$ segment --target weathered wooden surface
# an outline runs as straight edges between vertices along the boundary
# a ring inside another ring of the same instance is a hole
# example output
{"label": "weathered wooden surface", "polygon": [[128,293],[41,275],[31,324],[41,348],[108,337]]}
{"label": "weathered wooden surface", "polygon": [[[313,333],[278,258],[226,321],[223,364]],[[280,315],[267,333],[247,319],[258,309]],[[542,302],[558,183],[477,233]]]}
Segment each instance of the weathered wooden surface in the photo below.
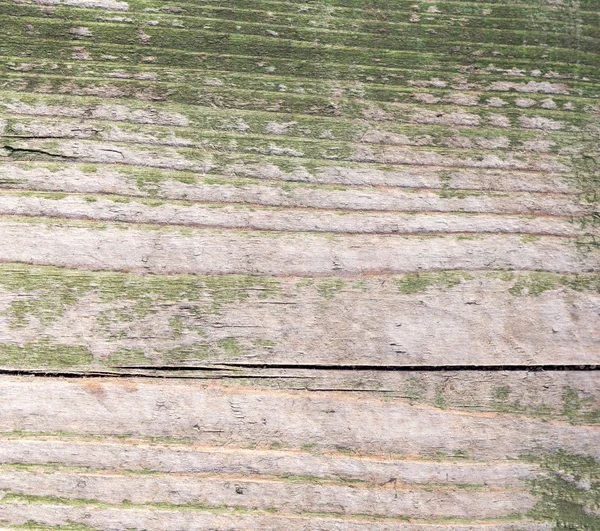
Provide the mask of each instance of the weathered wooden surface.
{"label": "weathered wooden surface", "polygon": [[531,531],[600,529],[600,67],[600,7],[597,0],[452,1],[356,0],[281,1],[259,0],[5,0],[0,3],[0,517],[1,529],[125,530]]}

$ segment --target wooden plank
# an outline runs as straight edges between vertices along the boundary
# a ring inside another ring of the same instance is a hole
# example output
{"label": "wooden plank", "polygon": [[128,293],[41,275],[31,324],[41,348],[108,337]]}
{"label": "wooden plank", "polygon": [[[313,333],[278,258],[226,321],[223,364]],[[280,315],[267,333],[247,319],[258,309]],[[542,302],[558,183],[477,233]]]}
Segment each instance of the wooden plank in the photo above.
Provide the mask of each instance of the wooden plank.
{"label": "wooden plank", "polygon": [[304,3],[292,0],[12,0],[0,6],[0,529],[106,530],[477,531],[600,530],[600,388],[599,119],[597,105],[599,81],[598,0],[525,0],[519,4],[480,1],[334,0]]}
{"label": "wooden plank", "polygon": [[[318,174],[324,186],[316,188],[300,176],[258,168],[251,179],[219,175],[209,177],[189,172],[159,172],[116,165],[73,165],[58,166],[47,163],[35,162],[31,163],[8,163],[0,167],[0,174],[8,187],[32,190],[118,195],[124,203],[128,198],[143,197],[204,202],[241,204],[246,203],[265,206],[359,211],[363,210],[432,213],[482,213],[512,215],[562,216],[586,219],[591,213],[585,205],[573,204],[573,198],[563,194],[546,194],[547,188],[538,193],[529,193],[528,188],[533,176],[488,173],[484,170],[477,173],[483,182],[472,182],[471,175],[453,171],[455,185],[451,180],[440,180],[444,173],[431,175],[429,186],[419,186],[420,173],[370,170],[358,172],[352,183],[347,183],[353,172],[343,167],[328,168]],[[525,194],[518,189],[507,196],[492,193],[511,187],[525,188]],[[413,180],[413,187],[403,183]],[[369,184],[368,180],[376,180],[376,185]],[[334,176],[328,180],[326,171]],[[442,188],[447,181],[449,189]],[[478,192],[469,194],[470,189]]]}
{"label": "wooden plank", "polygon": [[[542,449],[548,451],[564,450],[598,457],[600,432],[594,427],[488,413],[446,411],[434,408],[347,394],[296,392],[224,387],[206,387],[170,381],[156,382],[49,380],[40,388],[36,379],[6,378],[1,393],[5,404],[0,430],[51,433],[64,431],[89,435],[120,435],[146,438],[159,437],[187,438],[200,444],[220,446],[269,446],[274,443],[297,450],[309,444],[325,451],[347,450],[361,454],[410,456],[463,454],[478,460],[514,458]],[[68,404],[78,404],[75,409]]]}
{"label": "wooden plank", "polygon": [[[463,413],[341,393],[262,391],[182,383],[45,379],[41,388],[35,378],[4,378],[1,389],[3,405],[0,481],[5,494],[0,503],[0,513],[12,524],[30,517],[40,522],[80,521],[82,507],[94,514],[102,527],[109,513],[124,523],[132,511],[157,511],[198,513],[201,522],[225,511],[259,521],[266,510],[277,519],[293,515],[315,518],[310,525],[379,525],[376,516],[392,528],[405,529],[407,518],[418,528],[457,518],[474,527],[545,529],[523,518],[547,507],[543,489],[553,484],[552,474],[560,470],[596,475],[599,466],[576,455],[598,456],[598,429],[554,421],[526,419],[514,414]],[[586,498],[576,499],[575,506],[584,508]],[[555,491],[554,504],[563,499]],[[160,528],[161,518],[150,529]],[[41,517],[40,503],[47,512]]]}
{"label": "wooden plank", "polygon": [[[117,197],[70,195],[61,199],[52,194],[25,195],[21,193],[0,195],[0,214],[4,216],[58,218],[156,225],[169,225],[196,228],[246,229],[279,232],[317,232],[337,234],[458,234],[464,236],[471,234],[517,234],[537,236],[576,237],[581,235],[581,229],[571,218],[556,216],[529,218],[523,216],[490,214],[464,214],[460,216],[451,214],[383,212],[374,213],[348,209],[327,210],[278,208],[266,208],[259,205],[232,206],[215,203],[158,202],[149,210],[145,201],[128,200],[125,204]],[[589,233],[597,233],[592,228]]]}
{"label": "wooden plank", "polygon": [[538,469],[535,464],[524,462],[508,462],[482,463],[463,458],[430,460],[418,459],[406,460],[372,456],[360,456],[337,453],[318,454],[312,447],[304,451],[296,451],[279,447],[268,449],[251,449],[198,446],[184,440],[155,442],[112,439],[101,441],[74,434],[70,437],[44,434],[4,433],[0,457],[4,470],[12,470],[29,466],[31,470],[49,470],[54,466],[85,471],[137,472],[152,471],[157,473],[184,474],[198,478],[234,478],[277,479],[300,484],[305,480],[314,484],[323,484],[390,487],[390,480],[395,478],[396,485],[415,488],[440,485],[453,486],[467,485],[495,488],[525,489],[526,481],[534,478]]}
{"label": "wooden plank", "polygon": [[[52,268],[5,265],[0,267],[0,295],[5,314],[0,326],[5,367],[65,369],[179,365],[197,366],[224,363],[348,366],[502,366],[587,365],[600,363],[598,275],[562,275],[534,273],[456,271],[412,274],[402,276],[295,278],[149,276],[74,271]],[[129,261],[135,250],[122,246],[123,254]],[[173,258],[168,246],[154,252]],[[108,231],[96,231],[101,239],[109,238]],[[123,242],[129,231],[114,233]],[[70,239],[68,246],[73,251],[77,243]],[[138,246],[138,234],[129,241]],[[439,238],[425,242],[439,245]],[[56,247],[46,247],[51,252],[58,254]],[[94,250],[99,259],[107,258]],[[169,262],[180,269],[180,262]],[[311,324],[300,328],[296,323]]]}
{"label": "wooden plank", "polygon": [[[446,238],[443,244],[438,238],[372,235],[335,236],[329,239],[319,235],[295,233],[290,237],[258,232],[224,233],[205,229],[183,234],[176,230],[157,227],[156,231],[131,227],[109,227],[70,223],[66,221],[45,223],[4,219],[2,223],[5,244],[0,255],[0,261],[86,269],[128,271],[140,273],[213,275],[234,274],[250,274],[264,276],[275,276],[284,273],[296,276],[334,276],[338,270],[350,275],[437,271],[451,268],[471,270],[500,269],[570,273],[599,270],[596,250],[586,254],[575,242],[546,236],[535,237],[533,241],[510,235],[481,235],[474,239],[455,237]],[[39,237],[48,243],[47,247],[38,247]]]}
{"label": "wooden plank", "polygon": [[[390,530],[395,531],[422,531],[424,525],[389,521],[370,521],[366,519],[307,517],[248,516],[238,511],[236,516],[155,509],[146,510],[140,509],[121,510],[113,508],[99,509],[91,507],[38,506],[31,509],[16,505],[4,513],[5,517],[19,525],[33,520],[47,522],[52,526],[70,525],[74,522],[89,526],[93,529],[103,529],[109,526],[125,529],[136,525],[151,530],[175,530],[183,528],[195,531],[209,528],[224,529],[262,529],[274,531],[284,528],[293,530],[358,531],[366,528],[378,531]],[[485,523],[480,526],[476,523],[451,525],[457,531],[469,531],[479,529],[490,531],[545,531],[552,528],[546,524],[519,521],[519,523]],[[426,524],[425,529],[433,531],[447,531],[448,523],[438,524]]]}

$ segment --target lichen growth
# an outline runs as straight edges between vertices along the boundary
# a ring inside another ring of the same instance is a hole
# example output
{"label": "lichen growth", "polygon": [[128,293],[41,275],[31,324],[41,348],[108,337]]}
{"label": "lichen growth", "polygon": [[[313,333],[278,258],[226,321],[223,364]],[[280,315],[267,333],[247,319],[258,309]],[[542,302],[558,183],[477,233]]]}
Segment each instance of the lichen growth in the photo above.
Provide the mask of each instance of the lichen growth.
{"label": "lichen growth", "polygon": [[404,390],[403,394],[410,404],[421,403],[425,402],[427,393],[427,388],[425,382],[418,378],[414,377],[410,377],[405,380],[404,385]]}
{"label": "lichen growth", "polygon": [[563,387],[562,402],[562,415],[568,419],[572,424],[600,424],[600,404],[591,397],[582,397],[577,390],[569,386]]}
{"label": "lichen growth", "polygon": [[508,386],[497,386],[492,391],[491,409],[495,411],[509,413],[519,413],[523,412],[525,408],[523,407],[518,399],[510,400],[512,392],[511,388]]}
{"label": "lichen growth", "polygon": [[233,337],[229,337],[223,339],[219,341],[218,345],[220,349],[224,352],[226,356],[231,357],[238,357],[244,353],[245,349],[238,339]]}
{"label": "lichen growth", "polygon": [[592,457],[572,454],[560,449],[557,453],[538,456],[525,456],[524,460],[538,464],[543,472],[535,479],[530,481],[531,492],[540,499],[529,515],[532,519],[553,523],[555,529],[574,531],[597,531],[600,527],[600,463]]}
{"label": "lichen growth", "polygon": [[16,530],[39,531],[96,531],[97,528],[90,527],[83,524],[69,524],[52,526],[48,525],[40,524],[32,520],[20,525],[11,525],[9,529],[8,526],[6,529]]}
{"label": "lichen growth", "polygon": [[518,296],[522,296],[526,295],[533,296],[540,296],[545,292],[563,287],[568,288],[574,291],[583,291],[590,290],[600,292],[600,275],[559,275],[551,273],[539,272],[518,275],[516,282],[508,291],[511,295]]}
{"label": "lichen growth", "polygon": [[346,284],[343,280],[334,278],[320,281],[316,285],[316,290],[319,295],[324,298],[329,300],[333,298],[339,292],[344,288]]}
{"label": "lichen growth", "polygon": [[22,328],[26,327],[31,317],[36,317],[43,326],[48,326],[54,322],[79,300],[91,287],[85,273],[81,274],[65,272],[54,268],[45,269],[3,265],[5,266],[0,266],[0,286],[7,290],[22,295],[10,303],[9,308],[5,312],[8,317],[11,328]]}
{"label": "lichen growth", "polygon": [[474,279],[473,275],[464,271],[448,271],[437,273],[426,273],[410,274],[398,279],[394,279],[398,289],[401,294],[408,295],[424,292],[431,287],[435,287],[439,289],[446,290],[454,288],[464,282]]}
{"label": "lichen growth", "polygon": [[139,365],[146,366],[154,361],[146,356],[143,350],[139,349],[121,349],[112,354],[107,362],[107,365],[112,366],[122,366]]}
{"label": "lichen growth", "polygon": [[208,312],[219,313],[225,305],[239,303],[247,300],[255,292],[258,299],[267,299],[280,291],[278,280],[239,275],[208,277],[166,276],[142,276],[118,273],[90,272],[47,267],[22,266],[9,264],[0,266],[0,287],[21,296],[11,302],[6,312],[12,327],[21,328],[27,326],[30,318],[36,317],[43,326],[48,326],[61,317],[85,295],[93,292],[104,303],[130,303],[129,309],[109,309],[104,321],[141,319],[149,314],[155,305],[164,302],[174,302],[189,301]]}
{"label": "lichen growth", "polygon": [[0,365],[6,367],[14,367],[31,369],[46,368],[62,368],[77,367],[81,368],[90,367],[98,364],[86,347],[82,346],[61,345],[53,342],[48,339],[40,338],[38,341],[21,345],[0,345]]}

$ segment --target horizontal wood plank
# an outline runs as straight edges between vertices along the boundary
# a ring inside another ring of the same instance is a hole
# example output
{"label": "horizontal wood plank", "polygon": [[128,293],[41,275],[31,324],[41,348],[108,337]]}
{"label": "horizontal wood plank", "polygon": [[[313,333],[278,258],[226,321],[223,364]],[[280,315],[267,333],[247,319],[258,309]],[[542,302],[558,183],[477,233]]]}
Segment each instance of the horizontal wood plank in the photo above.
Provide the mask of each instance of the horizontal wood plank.
{"label": "horizontal wood plank", "polygon": [[598,486],[600,482],[600,197],[598,88],[600,84],[597,0],[448,1],[370,0],[6,0],[0,10],[0,529],[83,531],[279,530],[302,531],[588,531],[600,529]]}

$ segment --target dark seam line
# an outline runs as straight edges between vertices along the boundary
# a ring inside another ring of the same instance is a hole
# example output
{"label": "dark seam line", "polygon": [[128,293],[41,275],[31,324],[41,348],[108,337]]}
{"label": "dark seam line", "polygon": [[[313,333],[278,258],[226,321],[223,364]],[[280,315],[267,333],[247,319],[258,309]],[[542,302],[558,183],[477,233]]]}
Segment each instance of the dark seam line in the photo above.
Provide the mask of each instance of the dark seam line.
{"label": "dark seam line", "polygon": [[156,373],[108,372],[72,372],[64,371],[16,369],[0,369],[0,375],[15,376],[53,377],[73,379],[82,378],[125,378],[180,379],[204,379],[208,380],[229,379],[285,379],[302,378],[302,376],[284,375],[211,374],[196,375],[192,374],[182,375],[172,375],[168,373],[203,371],[207,373],[238,368],[307,370],[322,371],[362,371],[395,372],[493,372],[514,371],[537,372],[579,372],[600,371],[600,365],[489,365],[483,366],[469,365],[412,366],[334,365],[299,365],[277,364],[267,365],[226,363],[223,369],[206,367],[168,366],[140,366],[122,367],[131,370],[150,370]]}
{"label": "dark seam line", "polygon": [[[362,370],[386,372],[413,372],[460,371],[600,371],[600,364],[574,364],[570,365],[560,364],[525,365],[405,365],[335,365],[301,364],[260,364],[226,362],[217,364],[225,368],[276,369],[286,369],[334,371],[351,371]],[[160,371],[211,370],[210,368],[199,366],[124,366],[123,369],[151,370]]]}
{"label": "dark seam line", "polygon": [[404,371],[411,372],[462,371],[596,371],[600,370],[600,365],[595,364],[573,365],[543,364],[545,365],[420,365],[411,365],[407,366],[397,365],[305,365],[279,364],[259,365],[239,363],[222,363],[227,367],[250,368],[255,368],[300,369],[332,371],[337,370],[349,371],[362,370],[389,372],[400,372]]}

